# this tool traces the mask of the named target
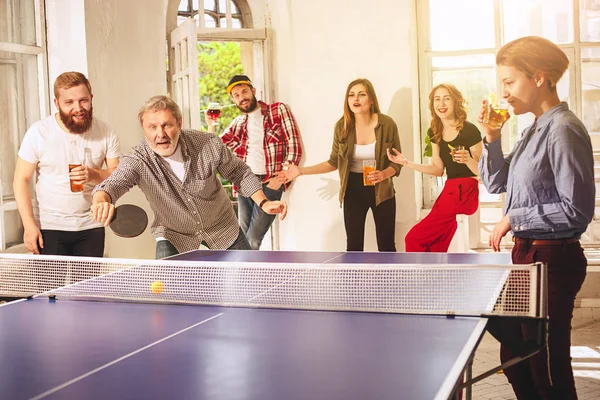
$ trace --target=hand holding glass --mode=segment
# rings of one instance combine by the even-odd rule
[[[460,162],[461,159],[465,150],[465,146],[460,145],[453,148],[453,150],[451,152],[452,158],[454,162]]]
[[[509,117],[508,110],[509,106],[508,103],[502,101],[497,103],[491,101],[487,104],[483,119],[483,123],[486,124],[495,129],[500,129],[504,123]],[[491,97],[494,99],[496,97]]]
[[[74,169],[82,166],[82,162],[81,157],[78,150],[77,142],[71,142],[68,151],[68,171],[70,172]],[[69,175],[70,183],[70,188],[71,192],[82,192],[84,189],[84,184],[76,183]]]
[[[220,116],[222,111],[221,112],[221,107],[219,103],[213,102],[212,102],[208,104],[208,106],[206,112],[207,121],[214,126],[218,124],[217,120]]]
[[[363,160],[363,182],[364,186],[373,186],[376,184],[375,183],[368,179],[368,177],[369,173],[374,172],[376,169],[376,161],[374,160]]]

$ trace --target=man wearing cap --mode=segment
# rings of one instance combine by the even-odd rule
[[[227,91],[238,108],[244,114],[234,119],[230,125],[221,136],[222,141],[235,155],[246,163],[254,174],[262,180],[264,193],[269,200],[273,201],[280,200],[286,186],[280,178],[276,178],[276,174],[283,168],[284,163],[299,164],[302,152],[297,125],[290,109],[286,104],[279,102],[269,104],[256,100],[256,91],[247,75],[235,75],[230,81],[227,87]],[[238,194],[239,225],[246,236],[252,249],[258,250],[265,235],[274,220],[274,215],[269,215],[259,208],[252,199]],[[209,132],[214,132],[214,125],[209,123]]]

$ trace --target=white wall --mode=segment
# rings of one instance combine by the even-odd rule
[[[50,85],[49,93],[51,101],[53,97],[53,83],[57,76],[64,72],[71,71],[78,71],[87,75],[88,71],[85,18],[84,17],[85,0],[46,0],[46,6],[45,11],[47,23],[48,63],[48,77]],[[52,113],[57,112],[52,100],[51,108]]]
[[[409,0],[379,0],[375,3],[358,0],[320,0],[286,1],[271,0],[266,2],[252,1],[253,15],[263,13],[267,24],[274,33],[275,76],[277,100],[289,103],[300,125],[305,151],[304,165],[311,165],[329,159],[334,124],[342,115],[345,90],[349,82],[358,77],[368,78],[374,85],[382,111],[394,118],[398,125],[402,147],[409,154],[415,153],[413,135],[413,124],[418,118],[418,109],[413,105],[418,88],[416,84],[416,39],[410,35],[415,31],[413,2]],[[338,202],[339,174],[335,172],[325,175],[299,177],[288,194],[290,210],[288,218],[280,224],[281,249],[318,250],[344,250],[346,245],[342,211]],[[397,209],[396,226],[396,243],[398,251],[404,249],[403,237],[416,220],[415,177],[412,171],[404,169],[395,181]],[[373,221],[370,213],[367,219],[366,250],[377,251]],[[255,26],[260,21],[255,17]]]

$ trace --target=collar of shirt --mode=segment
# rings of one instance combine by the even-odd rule
[[[536,132],[545,130],[548,124],[549,124],[553,121],[554,117],[557,113],[569,110],[568,104],[565,102],[561,102],[550,109],[544,113],[538,118],[537,118],[532,127],[536,130]]]
[[[185,134],[182,129],[179,133],[178,144],[178,148],[181,153],[182,160],[186,160],[188,157],[188,153],[187,146],[185,142]],[[154,151],[146,139],[142,140],[142,147],[148,155],[155,157],[158,161],[162,157]]]

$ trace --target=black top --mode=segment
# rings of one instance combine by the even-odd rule
[[[450,142],[446,142],[442,138],[438,144],[440,151],[440,155],[445,167],[448,179],[477,176],[466,166],[468,165],[454,162],[451,155],[451,149],[449,145],[455,148],[461,145],[470,152],[470,147],[482,141],[482,137],[478,128],[473,124],[465,120],[463,129],[458,134],[456,138]],[[432,128],[429,128],[427,133],[431,140],[433,136]]]

